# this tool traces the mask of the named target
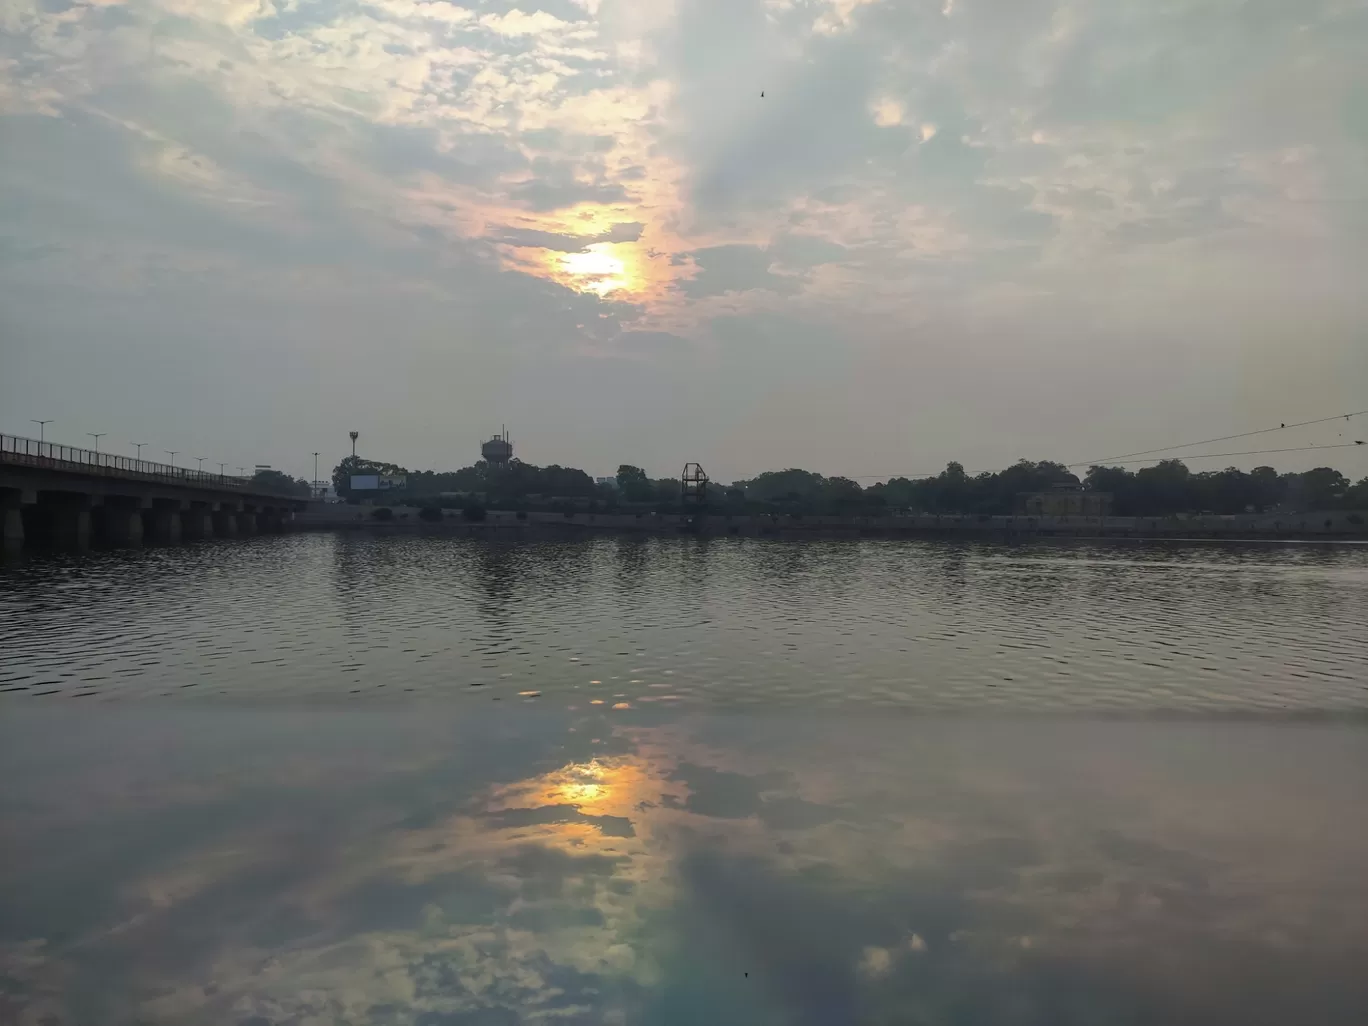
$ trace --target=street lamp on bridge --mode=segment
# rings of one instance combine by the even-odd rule
[[[99,453],[98,446],[99,439],[107,434],[107,432],[97,433],[87,432],[88,435],[94,439],[94,452]]]
[[[171,457],[171,461],[170,465],[174,467],[174,457],[180,451],[163,450],[167,455]]]
[[[141,448],[148,443],[143,443],[131,442],[128,444],[134,444],[136,451],[136,458],[139,462],[141,459]]]
[[[52,419],[41,420],[35,419],[31,419],[31,422],[38,424],[40,428],[40,443],[44,441],[44,428],[47,423],[53,423]]]

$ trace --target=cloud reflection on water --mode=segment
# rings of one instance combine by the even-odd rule
[[[1363,1022],[1368,990],[1353,967],[1368,951],[1363,732],[1352,728],[840,719],[732,716],[655,719],[520,708],[474,713],[163,711],[19,715],[5,723],[5,836],[2,1020],[71,1022],[384,1023],[830,1023]]]

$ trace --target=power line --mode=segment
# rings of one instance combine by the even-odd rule
[[[1220,453],[1200,454],[1190,454],[1178,458],[1184,460],[1238,456],[1282,453],[1347,448],[1354,448],[1362,443],[1351,442],[1341,444],[1321,445],[1287,448]],[[1114,460],[1108,462],[1115,464],[1120,463],[1149,463],[1154,461],[1146,459]],[[1081,466],[1084,464],[1071,464],[1067,467]]]
[[[1318,424],[1347,419],[1353,417],[1368,414],[1368,409],[1350,413],[1337,415],[1273,427],[1148,450],[1127,453],[1095,460],[1083,461],[1064,465],[1068,467],[1099,465],[1124,461],[1130,458],[1172,451],[1173,450],[1208,444]]]
[[[1143,463],[1156,461],[1130,458],[1151,455],[1191,447],[1336,421],[1347,420],[1353,417],[1368,415],[1367,409],[1273,427],[1148,450],[1127,453],[1095,460],[1083,461],[1061,465],[1066,468],[1123,463]],[[1350,448],[1358,447],[1358,442],[1339,445],[1317,445],[1295,448],[1260,450],[1232,453],[1192,454],[1180,457],[1186,459],[1216,458],[1228,456],[1283,453],[1321,449]],[[891,480],[897,478],[916,480],[936,477],[941,471],[925,473],[838,475],[852,480]],[[1003,468],[986,473],[1002,473]],[[976,476],[966,470],[966,477]]]

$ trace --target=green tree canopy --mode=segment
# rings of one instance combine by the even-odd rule
[[[334,489],[339,497],[350,498],[354,495],[350,484],[352,476],[408,474],[405,469],[395,464],[372,460],[354,456],[346,456],[333,470],[332,478]]]
[[[271,493],[307,497],[312,494],[312,488],[306,480],[296,479],[285,473],[271,469],[260,469],[255,472],[251,479],[252,486]]]
[[[713,502],[733,510],[747,507],[790,513],[873,513],[888,508],[940,514],[1004,515],[1016,512],[1019,494],[1064,487],[1112,494],[1117,515],[1163,516],[1193,512],[1235,513],[1281,510],[1300,512],[1339,509],[1368,510],[1368,478],[1352,485],[1343,474],[1329,467],[1280,475],[1271,467],[1193,472],[1182,460],[1170,459],[1133,471],[1124,467],[1090,466],[1082,482],[1065,466],[1056,462],[1022,460],[1000,471],[969,475],[962,464],[952,461],[938,476],[916,479],[899,477],[864,488],[855,480],[794,468],[769,472],[712,491]],[[680,502],[679,478],[652,479],[643,468],[627,464],[617,467],[618,496],[609,495],[581,469],[554,465],[541,467],[516,461],[498,469],[482,462],[457,470],[408,472],[394,464],[347,456],[332,473],[338,495],[349,496],[351,474],[408,474],[408,487],[394,498],[404,501],[436,500],[443,493],[483,494],[489,503],[522,504],[535,495],[550,499],[575,498],[648,504],[660,509],[676,508]],[[308,494],[306,482],[292,483],[299,494]],[[294,480],[274,471],[276,484]]]
[[[655,495],[655,487],[643,469],[632,465],[623,464],[617,470],[616,479],[620,493],[625,500],[631,502],[642,502],[651,501]]]

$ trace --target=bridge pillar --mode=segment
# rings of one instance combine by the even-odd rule
[[[136,548],[143,544],[144,528],[141,504],[137,499],[122,499],[107,496],[99,512],[99,537],[102,542],[113,547]]]
[[[155,500],[152,508],[144,511],[144,536],[159,544],[175,544],[180,542],[182,537],[181,504],[179,500]]]
[[[189,508],[181,512],[181,521],[182,537],[186,540],[197,540],[213,537],[214,531],[211,512],[207,504],[191,502]]]
[[[238,536],[250,536],[257,533],[257,515],[255,511],[247,510],[242,510],[235,514],[237,530]]]
[[[237,534],[237,511],[231,504],[221,503],[220,508],[212,513],[212,522],[213,532],[216,537],[231,538]]]
[[[284,528],[282,512],[272,508],[264,508],[257,513],[258,532],[263,533],[281,533]]]
[[[52,521],[52,539],[55,546],[81,550],[89,548],[92,535],[92,519],[90,506],[88,500],[78,500],[54,506],[51,511]]]
[[[23,494],[17,489],[2,489],[0,493],[0,553],[15,554],[23,548],[25,536],[23,514]]]
[[[18,505],[11,507],[0,507],[0,538],[5,552],[14,552],[22,549],[24,541],[24,533],[22,511]]]

